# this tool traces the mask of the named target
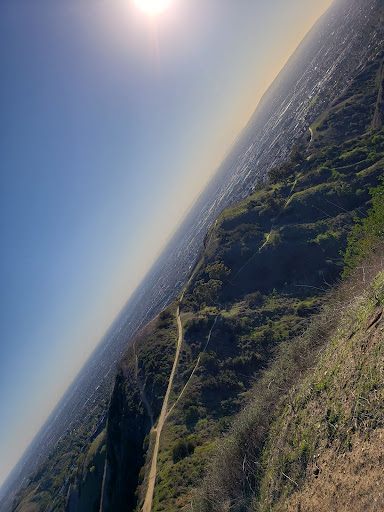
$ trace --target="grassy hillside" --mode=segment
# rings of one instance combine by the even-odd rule
[[[384,426],[384,376],[383,372],[384,344],[383,325],[384,273],[380,272],[372,283],[372,287],[364,294],[359,292],[351,297],[352,303],[347,307],[343,306],[342,316],[326,347],[314,372],[291,391],[278,418],[273,423],[261,457],[266,470],[260,483],[260,495],[253,506],[252,510],[316,510],[329,510],[333,508],[340,511],[381,510],[384,506],[383,442]]]
[[[267,182],[259,185],[250,198],[223,211],[207,235],[203,253],[181,303],[184,340],[170,403],[172,408],[161,437],[157,479],[152,511],[175,511],[190,506],[194,488],[199,486],[207,463],[215,452],[217,439],[226,432],[233,420],[255,394],[255,382],[264,382],[264,370],[279,355],[277,377],[285,379],[284,390],[307,368],[304,355],[308,347],[301,341],[295,353],[293,340],[304,340],[300,336],[308,326],[312,315],[322,310],[326,298],[341,275],[348,238],[357,217],[365,217],[372,204],[370,188],[378,185],[384,169],[384,135],[381,125],[373,122],[379,95],[382,56],[380,54],[356,79],[336,104],[313,126],[313,139],[300,141],[285,164],[270,171]],[[214,497],[224,497],[217,510],[244,509],[244,502],[248,507],[259,491],[259,476],[257,472],[247,476],[244,468],[261,456],[257,451],[250,462],[247,458],[241,460],[238,478],[234,478],[231,455],[222,465],[223,453],[219,455],[218,464],[224,467],[224,473],[217,470],[217,479],[224,483],[230,466],[230,486],[236,485],[227,495],[221,487],[212,487]],[[153,438],[151,434],[140,448],[142,457],[148,447],[147,458],[137,477],[136,506],[139,511],[144,500]],[[272,380],[261,409],[268,423],[259,427],[264,433],[279,396]],[[156,372],[165,378],[170,372],[170,360],[157,360]],[[283,360],[292,358],[302,354],[303,364],[294,370]],[[327,332],[336,328],[336,317],[326,319]],[[324,332],[319,341],[308,341],[310,348],[320,346],[325,340]],[[119,382],[119,376],[114,392],[131,381],[131,377]],[[119,425],[131,416],[120,409]],[[134,356],[131,348],[124,359],[132,365]],[[132,400],[130,383],[123,399]],[[162,340],[166,347],[174,346],[175,340]],[[152,413],[155,425],[159,412],[159,407]],[[216,506],[205,503],[207,510],[216,510]],[[360,117],[363,105],[365,118]]]
[[[152,511],[188,509],[196,488],[200,487],[208,462],[214,460],[193,510],[280,510],[286,502],[294,510],[307,509],[317,480],[327,478],[326,465],[360,445],[364,436],[379,433],[379,417],[371,421],[376,404],[365,392],[380,396],[381,375],[372,355],[382,356],[377,342],[363,365],[364,353],[350,367],[338,373],[337,368],[365,343],[364,326],[380,313],[382,288],[378,280],[374,292],[359,291],[360,302],[349,309],[349,293],[332,298],[332,291],[344,270],[346,250],[351,268],[363,261],[372,246],[363,239],[371,209],[382,203],[382,193],[378,187],[384,170],[384,131],[382,125],[383,54],[379,55],[356,77],[348,89],[314,124],[308,134],[294,146],[290,157],[282,166],[270,170],[265,183],[260,183],[247,199],[223,211],[205,238],[204,248],[180,304],[184,340],[170,398],[170,412],[161,435],[158,468]],[[14,511],[99,511],[103,494],[102,511],[139,510],[144,502],[154,441],[154,433],[173,364],[177,339],[176,304],[172,304],[136,336],[119,364],[106,422],[105,404],[96,404],[93,418],[87,418],[76,433],[68,433],[16,501]],[[346,309],[345,323],[344,336],[337,323]],[[327,346],[329,357],[318,361],[319,351]],[[302,380],[309,367],[317,367],[314,374]],[[377,384],[365,384],[369,373]],[[362,417],[364,428],[354,425]],[[371,492],[368,482],[361,492]],[[376,329],[374,338],[379,340],[381,331]],[[330,496],[338,489],[329,487]],[[366,401],[373,407],[363,409]],[[216,442],[224,435],[224,444]],[[378,297],[373,304],[372,293]]]
[[[383,446],[384,424],[384,378],[383,367],[384,357],[383,332],[384,284],[383,257],[366,262],[365,280],[360,270],[328,298],[321,312],[313,317],[310,327],[303,335],[289,344],[280,345],[276,360],[253,388],[251,402],[235,421],[230,433],[219,444],[202,487],[195,498],[193,510],[206,511],[265,511],[332,510],[345,511],[382,510],[384,503]]]

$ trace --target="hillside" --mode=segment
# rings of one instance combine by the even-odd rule
[[[169,409],[161,435],[152,511],[187,509],[217,448],[217,440],[228,431],[240,412],[253,400],[258,385],[265,382],[265,370],[308,329],[312,317],[322,311],[333,286],[338,283],[345,264],[343,255],[356,217],[365,218],[372,203],[370,189],[379,185],[384,169],[384,142],[382,93],[384,53],[379,35],[382,24],[380,4],[372,3],[378,22],[372,12],[364,22],[373,27],[370,47],[355,54],[347,68],[337,66],[327,78],[338,83],[321,98],[309,95],[303,81],[297,101],[305,94],[311,99],[305,116],[297,110],[301,122],[291,132],[280,114],[281,148],[291,148],[268,161],[277,163],[268,172],[267,179],[256,184],[242,171],[244,182],[234,172],[243,200],[222,211],[204,238],[204,245],[180,301],[171,304],[135,335],[119,363],[112,396],[108,402],[108,390],[103,390],[103,399],[84,409],[82,419],[64,433],[47,460],[34,473],[14,503],[13,512],[64,511],[70,512],[140,510],[145,500],[156,435],[155,431],[168,385],[178,339],[177,310],[179,305],[183,340],[169,399]],[[285,466],[273,486],[264,474],[245,471],[250,460],[242,458],[235,489],[217,488],[207,480],[194,506],[206,510],[237,510],[261,506],[257,500],[261,492],[267,507],[280,507],[285,496],[293,492],[289,506],[306,508],[315,493],[308,459],[304,468],[297,469],[297,450],[292,451],[292,467]],[[266,475],[278,473],[273,461],[280,461],[274,449],[279,424],[287,425],[287,436],[277,441],[286,447],[296,434],[293,425],[297,418],[290,408],[275,412],[276,396],[268,395],[263,410],[268,416],[276,414],[275,423],[268,424],[269,441],[263,436],[263,452],[269,465]],[[307,431],[323,421],[321,417],[327,398],[320,396],[324,403],[303,430]],[[360,2],[352,2],[359,7],[353,17],[352,6],[348,20],[349,28],[365,14]],[[331,451],[320,455],[318,476],[336,455]],[[302,388],[298,378],[289,382],[293,397]],[[346,47],[355,50],[363,39],[351,36]],[[217,504],[207,490],[207,485],[212,485],[212,492],[223,499]],[[257,170],[256,154],[247,152],[253,167]],[[267,381],[268,392],[276,393],[276,387]],[[348,79],[340,83],[343,71],[348,72]],[[308,441],[301,436],[296,447]],[[327,55],[327,67],[332,60],[332,52]],[[297,372],[308,371],[305,363]],[[360,330],[355,342],[365,334]],[[342,59],[349,59],[346,48]],[[322,429],[318,438],[325,439]],[[118,336],[125,338],[123,328]],[[337,329],[333,320],[329,327]],[[320,87],[328,87],[326,80]]]
[[[381,271],[376,277],[368,293],[355,295],[349,308],[343,310],[341,318],[327,345],[313,374],[292,390],[278,418],[272,425],[263,457],[267,462],[265,476],[261,482],[261,494],[253,510],[290,510],[325,511],[333,509],[340,511],[382,510],[384,506],[384,476],[382,471],[384,459],[383,440],[384,430],[383,417],[384,379],[383,373],[384,341],[383,326],[384,275]]]
[[[280,346],[277,358],[253,389],[251,402],[235,421],[230,433],[219,444],[207,475],[193,502],[193,510],[206,511],[330,511],[380,511],[384,507],[383,478],[383,396],[384,386],[383,363],[384,359],[383,334],[384,273],[383,273],[382,245],[378,256],[365,262],[365,280],[360,269],[328,298],[321,312],[313,317],[310,327],[304,334],[289,344]]]
[[[267,183],[259,185],[249,198],[223,211],[207,235],[203,251],[180,305],[184,339],[170,402],[172,409],[163,430],[158,458],[158,470],[152,510],[179,510],[187,506],[213,452],[216,440],[253,394],[254,383],[282,346],[302,333],[308,325],[310,316],[321,308],[330,286],[338,280],[344,264],[340,251],[345,250],[348,234],[356,216],[364,216],[370,205],[370,187],[376,186],[383,174],[384,154],[384,137],[381,125],[372,127],[380,94],[382,56],[380,52],[356,78],[335,104],[314,123],[312,139],[299,142],[284,165],[270,170]],[[112,398],[107,436],[110,441],[108,463],[110,474],[115,475],[107,486],[107,496],[113,496],[113,502],[104,501],[102,510],[117,510],[135,496],[140,509],[144,501],[154,437],[150,432],[148,413],[133,376],[135,360],[132,347],[123,358]],[[123,494],[119,494],[119,480],[127,475],[124,442],[119,444],[118,439],[126,439],[135,411],[138,407],[147,419],[147,427],[142,430],[137,445],[141,458],[146,453],[146,462],[135,476],[137,490],[130,494],[126,485]],[[154,368],[146,363],[148,346],[146,341],[136,352],[142,373],[140,377],[155,404],[164,396],[165,381],[162,386],[154,384]],[[155,373],[164,377],[170,373],[170,360],[166,364],[152,351],[157,363]],[[150,332],[140,334],[149,342],[162,331],[153,323]],[[174,336],[164,341],[167,347],[176,342]],[[158,406],[153,417],[155,425],[160,411]],[[123,455],[119,459],[112,454],[118,452]],[[124,368],[130,368],[130,378]]]

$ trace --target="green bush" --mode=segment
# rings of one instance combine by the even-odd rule
[[[254,308],[262,306],[264,300],[262,295],[260,291],[256,291],[256,292],[249,294],[245,297],[246,302],[247,301],[251,308]]]
[[[173,461],[175,464],[194,452],[195,448],[195,444],[191,441],[185,442],[184,440],[180,440],[174,447],[172,451]]]
[[[304,317],[308,316],[311,312],[311,304],[307,302],[301,302],[296,306],[296,311],[297,313],[300,317]]]
[[[218,299],[218,293],[222,286],[222,281],[214,279],[210,279],[207,283],[202,279],[197,282],[195,287],[193,293],[194,298],[199,305],[202,306],[205,304],[206,306],[214,304]]]
[[[186,424],[189,428],[194,426],[197,422],[199,418],[199,414],[198,409],[196,406],[192,405],[186,409],[185,414],[185,422]]]
[[[344,260],[345,266],[343,274],[344,277],[351,274],[356,267],[365,259],[374,253],[379,244],[384,240],[384,185],[380,185],[375,188],[369,189],[372,196],[372,207],[368,212],[367,216],[361,219],[357,219],[350,232],[348,238],[348,242],[346,250],[344,254]],[[382,180],[384,183],[384,176]]]
[[[228,277],[231,271],[231,270],[226,267],[222,261],[217,261],[211,264],[210,264],[206,267],[205,272],[209,275],[210,279],[221,281],[222,281],[227,277]]]

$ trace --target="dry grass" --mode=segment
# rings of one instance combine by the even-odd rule
[[[310,485],[313,451],[337,436],[332,434],[334,428],[340,430],[335,452],[324,454],[324,465],[338,460],[340,449],[347,451],[353,442],[362,447],[363,439],[357,441],[357,430],[346,433],[349,427],[348,421],[356,423],[356,414],[360,415],[361,424],[367,428],[372,411],[368,411],[345,398],[345,411],[339,411],[345,421],[336,416],[340,400],[338,389],[344,387],[347,393],[367,384],[360,374],[372,371],[372,365],[359,366],[360,354],[353,365],[346,352],[353,358],[358,353],[351,346],[352,342],[365,347],[363,332],[381,311],[374,309],[384,299],[382,273],[379,281],[373,280],[383,268],[382,250],[376,254],[336,289],[329,292],[322,310],[314,319],[305,334],[292,342],[280,345],[275,361],[254,386],[249,404],[236,420],[229,434],[218,443],[217,450],[202,486],[197,493],[191,507],[194,511],[213,512],[256,510],[284,510],[287,497],[308,485],[307,495],[298,501],[290,501],[289,510],[310,510],[306,501],[313,492]],[[365,480],[374,484],[377,467],[370,461],[370,474]],[[333,376],[345,363],[346,367],[344,378],[340,381]],[[367,356],[375,364],[372,354],[380,340],[376,338]],[[355,489],[363,494],[370,489],[368,484]],[[335,496],[339,490],[329,487],[329,496]],[[354,472],[361,462],[357,456],[355,465],[349,470]],[[325,418],[327,423],[317,430],[317,424]],[[328,364],[333,365],[329,375],[325,368]],[[341,473],[338,477],[340,487],[344,478]],[[325,501],[322,510],[336,510],[326,506]],[[328,478],[331,473],[324,472],[324,478]],[[370,427],[373,433],[375,428],[371,422]],[[325,376],[319,377],[321,372],[327,372]],[[339,428],[338,422],[343,422],[343,427]],[[376,491],[376,499],[382,499]]]
[[[334,450],[323,451],[308,468],[308,476],[302,489],[291,496],[285,503],[285,509],[289,512],[328,512],[334,510],[341,512],[382,512],[384,508],[384,428],[374,430],[368,441],[357,433],[350,439],[354,450],[345,452],[338,452]]]

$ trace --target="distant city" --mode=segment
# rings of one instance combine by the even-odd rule
[[[275,166],[287,157],[294,142],[302,137],[310,137],[309,126],[326,105],[339,95],[347,83],[340,76],[348,76],[350,70],[355,70],[368,58],[370,49],[362,47],[357,33],[348,30],[348,18],[345,24],[346,30],[338,33],[336,9],[344,9],[344,2],[339,2],[336,8],[321,19],[299,47],[263,98],[247,126],[206,188],[197,200],[160,256],[120,313],[87,362],[45,423],[43,427],[0,489],[0,510],[8,511],[15,494],[44,460],[65,434],[75,430],[85,416],[92,414],[95,404],[105,403],[104,411],[100,414],[94,427],[95,431],[105,424],[108,398],[114,381],[116,363],[136,332],[167,305],[178,297],[192,270],[210,226],[225,207],[248,196],[270,168]],[[361,13],[349,11],[350,23],[354,23]],[[343,52],[347,51],[356,58],[343,59]],[[362,19],[361,24],[368,24],[370,20]]]

